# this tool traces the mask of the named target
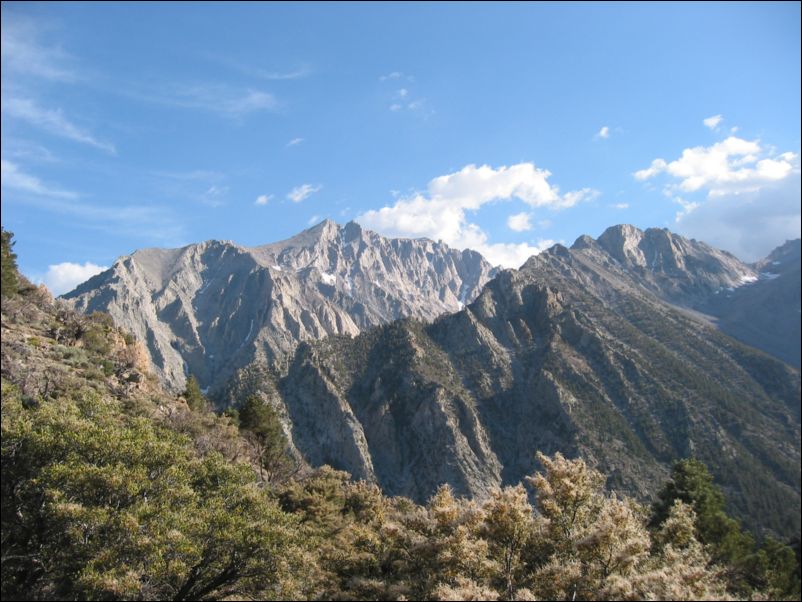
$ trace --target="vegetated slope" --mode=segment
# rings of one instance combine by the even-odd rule
[[[280,509],[274,497],[258,484],[246,445],[230,418],[193,410],[161,388],[151,373],[145,348],[130,335],[115,328],[108,314],[81,315],[52,300],[47,291],[20,280],[22,292],[16,295],[3,288],[2,315],[2,591],[4,599],[136,599],[169,600],[237,598],[294,597],[284,589],[300,553],[297,521]]]
[[[612,261],[602,270],[593,252],[557,246],[529,260],[519,271],[501,272],[466,309],[428,324],[406,319],[352,337],[338,336],[302,345],[283,375],[255,365],[241,373],[231,389],[235,395],[256,391],[284,408],[295,446],[315,465],[327,463],[378,483],[386,492],[425,500],[445,481],[462,494],[482,496],[499,483],[515,483],[535,468],[532,449],[583,456],[609,474],[609,487],[647,499],[677,458],[694,456],[707,463],[726,492],[731,509],[753,528],[791,534],[799,529],[800,475],[799,373],[780,362],[740,343],[660,300],[645,287],[620,274],[624,268]]]
[[[81,312],[105,311],[120,325],[145,343],[156,373],[164,383],[175,391],[183,388],[187,372],[196,376],[203,388],[222,384],[235,370],[255,359],[279,363],[293,352],[298,342],[336,334],[357,334],[363,329],[406,316],[427,320],[458,309],[473,299],[496,271],[477,252],[455,250],[428,240],[386,239],[352,222],[342,227],[328,220],[285,241],[252,248],[242,247],[231,242],[209,241],[177,249],[143,249],[120,259],[110,268],[63,297]]]

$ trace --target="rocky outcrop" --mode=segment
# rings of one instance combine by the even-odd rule
[[[642,231],[630,225],[619,225],[608,228],[596,241],[581,236],[571,248],[590,266],[594,265],[600,272],[607,271],[615,274],[617,278],[648,290],[666,301],[687,307],[694,307],[723,289],[732,288],[757,280],[756,270],[725,251],[715,249],[699,241],[686,239],[665,229],[652,228]]]
[[[223,383],[237,369],[255,360],[285,364],[299,342],[336,334],[355,335],[369,327],[403,317],[431,320],[446,312],[456,311],[472,300],[496,271],[476,252],[455,250],[428,240],[386,239],[352,222],[342,227],[328,220],[285,241],[252,248],[243,247],[229,241],[209,241],[177,249],[144,249],[117,260],[113,266],[63,297],[75,308],[83,312],[104,311],[146,344],[156,373],[172,390],[182,389],[187,372],[195,375],[204,388]]]

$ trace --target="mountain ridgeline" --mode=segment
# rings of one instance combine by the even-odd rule
[[[709,464],[718,480],[727,484],[734,512],[754,526],[792,533],[799,527],[799,374],[790,367],[723,334],[620,277],[628,269],[610,258],[602,270],[598,246],[570,249],[557,246],[529,260],[520,270],[501,272],[466,309],[428,324],[413,320],[401,320],[354,337],[340,336],[301,345],[285,375],[254,367],[243,372],[228,396],[231,401],[256,392],[284,411],[294,445],[315,465],[329,463],[378,484],[389,493],[425,500],[445,481],[462,494],[483,497],[496,485],[517,482],[536,467],[530,450],[560,451],[592,460],[609,474],[610,488],[647,499],[677,458],[694,456]],[[741,275],[711,271],[685,286],[714,288],[736,283]]]
[[[475,298],[496,270],[475,251],[458,251],[428,240],[386,239],[351,222],[342,227],[328,220],[285,241],[248,249],[226,241],[209,241],[177,249],[145,249],[121,258],[110,268],[63,297],[75,308],[85,313],[104,311],[146,343],[156,372],[165,385],[176,391],[183,389],[187,373],[193,373],[204,388],[220,385],[238,369],[255,360],[280,363],[290,356],[299,342],[335,334],[359,334],[362,330],[406,316],[430,321],[443,313],[456,311]]]
[[[278,409],[295,452],[313,466],[328,464],[381,486],[386,493],[425,501],[445,482],[460,494],[484,498],[497,485],[515,483],[538,467],[532,450],[583,456],[608,474],[608,488],[649,499],[676,459],[693,456],[705,462],[725,489],[732,511],[754,529],[793,534],[800,528],[800,380],[798,370],[724,334],[728,333],[792,363],[799,320],[799,242],[789,243],[764,261],[750,266],[729,254],[658,228],[641,231],[631,226],[613,226],[597,239],[581,236],[570,249],[558,244],[516,269],[496,272],[477,253],[455,251],[433,241],[387,240],[352,223],[343,227],[327,221],[284,242],[248,249],[214,241],[175,250],[144,250],[125,258],[66,297],[82,311],[104,310],[145,341],[160,377],[175,389],[188,371],[216,390],[219,406],[236,405],[254,393]],[[770,316],[751,319],[763,306],[783,308]],[[738,315],[750,315],[748,327]]]

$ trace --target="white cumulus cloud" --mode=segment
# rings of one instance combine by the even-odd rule
[[[679,158],[670,162],[658,157],[648,168],[635,172],[634,178],[644,181],[664,174],[670,179],[663,189],[663,194],[679,206],[676,216],[676,230],[685,236],[694,237],[731,252],[743,260],[752,261],[762,257],[789,238],[800,237],[800,177],[799,154],[789,151],[777,154],[770,145],[764,145],[758,140],[747,140],[732,135],[707,147],[701,146],[684,149]]]
[[[555,241],[548,239],[543,240],[539,240],[533,245],[526,243],[495,243],[491,244],[487,243],[477,246],[476,250],[480,252],[492,265],[515,268],[518,268],[526,262],[531,256],[536,255],[555,244]]]
[[[685,149],[679,158],[670,162],[660,158],[653,160],[649,168],[635,172],[634,177],[639,180],[647,180],[664,172],[680,182],[668,187],[669,193],[676,189],[686,193],[705,189],[710,197],[756,191],[766,184],[783,179],[798,171],[795,165],[798,157],[795,153],[787,152],[775,157],[770,157],[757,140],[750,141],[731,136],[708,147],[699,146]]]
[[[254,203],[256,205],[267,205],[270,199],[272,198],[271,195],[270,195],[263,194],[258,196]]]
[[[88,262],[83,264],[68,262],[64,262],[53,265],[49,265],[48,269],[43,279],[43,281],[53,294],[57,296],[73,290],[78,285],[84,282],[93,276],[109,268]]]
[[[541,251],[550,241],[541,241],[534,245],[526,243],[490,243],[487,234],[477,225],[468,221],[466,211],[475,211],[488,202],[518,199],[534,208],[564,209],[596,196],[597,192],[587,188],[562,194],[558,187],[547,182],[551,173],[530,163],[520,163],[515,165],[498,167],[469,165],[457,172],[437,177],[430,181],[426,192],[397,200],[393,205],[365,212],[356,217],[365,226],[389,236],[410,237],[423,237],[442,241],[455,248],[472,248],[483,254],[492,262],[509,267],[518,267],[526,258]]]
[[[718,126],[723,120],[722,114],[718,114],[707,118],[703,120],[705,126],[712,130],[716,130]]]
[[[300,202],[307,198],[312,194],[322,189],[322,185],[303,184],[292,189],[287,195],[288,199],[296,203]]]
[[[530,222],[531,214],[524,212],[511,215],[507,218],[507,226],[512,230],[518,232],[524,232],[532,229],[532,225]]]
[[[597,138],[605,139],[609,138],[610,132],[609,127],[607,126],[603,126],[599,131],[597,134]]]

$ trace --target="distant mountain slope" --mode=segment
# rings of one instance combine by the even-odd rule
[[[787,242],[774,250],[769,256],[753,265],[760,279],[748,286],[741,287],[713,299],[708,306],[700,308],[718,317],[718,325],[725,332],[747,343],[774,355],[800,369],[800,347],[802,338],[801,315],[802,304],[801,300],[800,239]]]
[[[455,250],[428,240],[386,239],[352,222],[342,227],[328,220],[285,241],[252,248],[242,247],[231,242],[209,241],[177,249],[143,249],[120,259],[110,268],[64,296],[71,306],[83,312],[104,311],[112,315],[116,323],[130,331],[146,343],[157,375],[173,389],[182,389],[187,371],[195,375],[204,388],[224,382],[235,370],[256,359],[272,361],[285,359],[300,341],[320,338],[330,334],[359,334],[363,329],[406,316],[427,320],[459,309],[474,298],[496,271],[477,252]]]
[[[609,228],[596,240],[586,236],[580,237],[571,248],[596,279],[621,288],[628,284],[653,293],[663,300],[679,307],[693,310],[731,336],[773,355],[796,367],[800,368],[800,240],[789,241],[776,249],[765,259],[749,266],[728,253],[717,250],[701,242],[686,239],[663,229],[640,230],[631,226],[622,225]]]
[[[796,371],[677,310],[622,276],[623,262],[609,262],[603,271],[594,248],[571,250],[558,245],[528,261],[521,270],[501,272],[466,309],[427,324],[405,319],[352,337],[340,336],[301,345],[284,375],[254,366],[241,373],[229,394],[233,400],[255,392],[282,408],[291,426],[294,445],[315,465],[328,463],[380,484],[386,492],[426,500],[442,482],[449,482],[459,493],[481,496],[500,483],[514,483],[533,470],[535,450],[582,455],[610,474],[609,486],[645,499],[666,476],[672,460],[693,455],[707,463],[727,492],[733,510],[755,528],[790,534],[799,528],[800,478],[800,377]],[[735,282],[748,274],[738,265],[723,270],[711,263],[703,275],[686,274],[682,279],[690,291]],[[662,291],[659,275],[641,274],[643,283]]]

